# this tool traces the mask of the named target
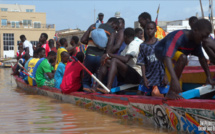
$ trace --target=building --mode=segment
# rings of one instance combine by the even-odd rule
[[[6,57],[4,56],[10,57],[14,57],[18,48],[18,45],[20,41],[20,35],[24,34],[29,41],[34,45],[36,45],[37,44],[41,33],[45,33],[44,32],[48,34],[49,38],[53,38],[55,34],[55,25],[53,24],[46,24],[46,13],[40,13],[36,12],[35,6],[31,5],[23,5],[13,4],[15,5],[7,4],[0,4],[0,18],[1,22],[0,27],[0,57]]]
[[[191,29],[189,25],[189,21],[187,20],[177,20],[173,21],[166,22],[166,24],[164,25],[159,25],[160,27],[164,29],[164,32],[165,30],[168,34],[169,33],[176,30],[187,29]]]
[[[176,30],[185,29],[190,29],[189,22],[188,20],[176,20],[174,21],[158,21],[158,26],[160,26],[164,31],[168,33]],[[134,27],[137,28],[141,28],[139,22],[137,21],[135,22],[134,23]]]
[[[158,21],[158,26],[160,26],[165,32],[169,33],[176,30],[187,29],[191,29],[189,25],[189,18],[188,18],[184,20],[165,21]],[[135,22],[134,23],[134,28],[141,28],[139,22],[137,21]],[[213,24],[215,30],[215,16],[213,19]],[[208,17],[205,17],[205,19],[208,19]]]
[[[59,34],[57,35],[61,38],[66,38],[68,43],[68,46],[72,46],[70,45],[70,41],[72,37],[73,36],[77,36],[79,38],[79,42],[81,38],[85,32],[86,31],[82,31],[78,29],[63,29],[65,30],[60,30],[55,32]]]

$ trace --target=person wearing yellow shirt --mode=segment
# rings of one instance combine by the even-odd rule
[[[55,66],[55,70],[56,70],[58,66],[61,61],[61,53],[65,51],[68,52],[65,48],[68,46],[68,43],[66,39],[65,38],[61,38],[59,42],[60,42],[61,46],[62,47],[58,48],[57,53],[57,64]]]
[[[37,56],[33,57],[34,58],[30,60],[28,64],[28,72],[32,74],[33,72],[33,70],[36,64],[39,60],[41,58],[46,57],[45,50],[45,49],[41,47],[36,50],[37,52]],[[29,85],[33,86],[36,85],[36,81],[34,80],[29,76],[28,77],[28,81]]]

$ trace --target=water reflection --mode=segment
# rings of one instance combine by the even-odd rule
[[[160,133],[176,133],[174,132],[169,132],[162,130],[157,129],[152,126],[140,126],[133,124],[125,122],[121,120],[110,117],[106,115],[72,105],[72,104],[63,103],[53,99],[47,97],[36,95],[30,95],[25,93],[21,90],[17,88],[14,79],[11,79],[10,75],[11,71],[10,69],[0,69],[0,133],[28,133],[26,134],[35,133],[48,133],[52,134],[56,133],[67,134],[74,134],[78,133],[91,134],[126,133],[133,133],[137,134],[141,133],[145,134]]]

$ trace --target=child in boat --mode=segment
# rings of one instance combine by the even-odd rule
[[[19,59],[18,63],[19,63],[24,67],[26,62],[30,57],[30,56],[27,52],[26,54],[22,56],[23,57]],[[20,73],[17,73],[20,75],[18,76],[24,79],[26,76],[22,71],[24,71],[23,67],[22,69],[21,66],[17,65],[16,71]]]
[[[62,91],[62,93],[68,94],[72,92],[79,91],[83,90],[82,89],[82,84],[81,84],[83,73],[83,69],[81,65],[77,62],[74,59],[73,61],[68,63],[66,66],[65,72],[63,78],[62,82],[60,86],[60,87]],[[82,64],[84,59],[84,54],[82,52],[78,52],[76,55],[76,57]]]
[[[54,68],[53,67],[56,60],[56,53],[53,51],[52,51],[48,53],[48,57],[40,59],[41,61],[42,59],[41,63],[40,61],[37,62],[40,62],[38,67],[36,69],[36,82],[38,87],[46,86],[53,87],[54,87],[54,70],[53,72]]]
[[[60,85],[61,85],[65,70],[66,64],[68,61],[70,56],[68,52],[65,51],[61,53],[61,62],[59,64],[57,69],[55,73],[54,80],[55,78],[55,88],[56,88],[60,89]]]
[[[84,45],[80,44],[79,42],[79,38],[77,36],[73,36],[71,39],[70,44],[71,44],[73,48],[73,52],[72,56],[73,54],[75,57],[78,52],[81,52],[85,53],[85,49]]]
[[[212,29],[211,23],[208,20],[204,19],[199,19],[194,25],[192,30],[180,30],[170,33],[162,40],[161,40],[155,48],[155,54],[158,59],[164,63],[170,73],[171,79],[169,92],[166,94],[165,98],[168,99],[178,99],[183,98],[178,94],[183,91],[182,90],[179,83],[179,79],[185,66],[187,63],[187,55],[191,54],[194,55],[198,56],[200,62],[202,67],[204,70],[207,77],[207,83],[214,85],[215,84],[211,77],[209,69],[201,48],[201,42],[208,38],[209,34],[211,33]],[[173,68],[172,64],[172,60],[176,61],[175,62],[175,67]]]
[[[136,40],[135,37],[135,33],[134,29],[130,28],[126,28],[124,32],[124,40],[127,45],[120,55],[109,53],[107,53],[107,58],[108,56],[111,61],[110,60],[110,64],[106,64],[106,66],[102,66],[102,71],[100,67],[99,78],[101,82],[106,74],[108,67],[109,69],[109,70],[107,86],[108,89],[111,89],[115,76],[117,76],[117,80],[125,84],[138,84],[140,83],[142,79],[141,75],[141,70],[140,66],[136,65],[136,63],[139,51],[139,47],[142,42],[140,39]],[[108,93],[103,89],[99,88],[96,89],[104,93]]]
[[[20,43],[18,49],[17,54],[16,52],[17,56],[17,61],[21,58],[22,58],[23,55],[25,55],[25,51],[24,51],[22,43]]]
[[[49,36],[45,33],[42,33],[40,37],[39,42],[40,42],[44,45],[41,46],[45,49],[46,58],[48,55],[48,54],[51,50],[47,41],[48,37]]]
[[[37,63],[41,58],[45,58],[46,57],[45,53],[45,49],[41,47],[34,51],[35,52],[36,51],[37,52],[36,56],[34,53],[34,57],[29,61],[28,66],[28,72],[32,74],[33,77],[33,71]],[[34,80],[29,76],[28,75],[28,80],[27,80],[29,84],[29,85],[34,86],[36,85],[36,81]]]
[[[61,53],[65,51],[68,52],[65,48],[68,46],[67,40],[65,38],[61,38],[59,42],[60,42],[61,46],[62,47],[58,48],[57,53],[57,64],[55,66],[55,71],[57,69],[58,65],[61,61]]]
[[[136,37],[142,40],[143,36],[143,30],[140,28],[136,28],[135,31],[135,37]]]
[[[147,93],[152,93],[153,91],[154,86],[158,86],[158,88],[161,94],[165,94],[168,92],[168,88],[169,89],[163,81],[165,77],[165,69],[163,63],[156,58],[154,49],[155,47],[159,42],[157,38],[155,37],[156,29],[156,23],[154,22],[148,22],[145,29],[146,31],[147,37],[148,37],[146,41],[140,45],[140,52],[138,56],[137,63],[137,65],[140,65],[141,67],[142,72],[143,84],[142,86],[139,86],[138,92],[139,96],[141,94]]]

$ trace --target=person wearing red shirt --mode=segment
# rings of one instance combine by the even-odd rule
[[[41,46],[46,49],[45,50],[46,58],[48,55],[48,54],[51,50],[47,41],[48,37],[49,36],[45,33],[42,33],[40,37],[39,42],[40,42],[44,45]]]
[[[77,62],[74,60],[71,62],[67,63],[64,74],[62,82],[60,86],[62,93],[68,94],[72,92],[81,91],[82,89],[82,84],[81,84],[83,73],[83,69],[81,65]],[[82,52],[78,52],[76,56],[76,57],[79,61],[83,63],[84,58],[84,54]]]
[[[17,56],[17,60],[20,60],[18,59],[22,58],[23,55],[25,55],[25,52],[23,48],[23,45],[19,45],[18,50],[16,54]]]

